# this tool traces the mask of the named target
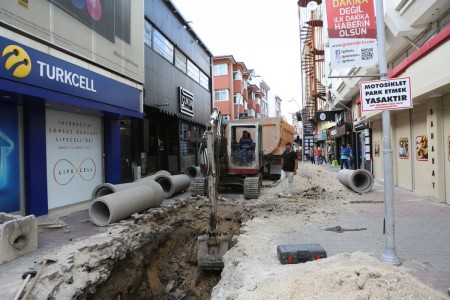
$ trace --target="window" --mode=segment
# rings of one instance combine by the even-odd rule
[[[228,71],[227,64],[216,64],[218,65],[214,65],[214,71],[213,69],[214,76],[219,76],[228,75]]]
[[[184,73],[186,73],[187,69],[187,60],[186,56],[177,49],[175,51],[175,66],[179,69]]]
[[[246,109],[247,111],[248,107],[248,102],[246,101],[244,101],[244,109]]]
[[[189,59],[187,62],[187,75],[191,78],[198,83],[199,83],[200,75],[200,71],[198,67],[193,64]]]
[[[214,97],[215,101],[228,101],[229,99],[229,93],[228,89],[222,89],[218,90],[215,90]]]
[[[174,50],[174,46],[159,32],[156,30],[154,30],[154,50],[170,62],[173,63]]]
[[[242,106],[243,102],[243,97],[241,93],[238,93],[234,94],[234,104],[241,104]]]
[[[200,85],[205,88],[205,89],[209,91],[209,77],[205,74],[202,72],[200,72]]]
[[[233,73],[233,79],[236,80],[242,80],[242,74],[240,70],[234,70]]]
[[[144,36],[144,40],[145,44],[151,48],[152,46],[152,37],[151,39],[152,33],[152,29],[153,29],[149,22],[145,21],[144,25],[145,31]]]

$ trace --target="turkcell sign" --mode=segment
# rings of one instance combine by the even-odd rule
[[[405,109],[409,109],[413,107],[411,96],[410,77],[405,78],[400,78],[385,80],[379,80],[360,82],[360,91],[362,107],[362,111],[396,110]]]
[[[62,93],[131,110],[137,112],[142,112],[142,108],[140,102],[140,90],[86,69],[44,53],[2,37],[0,37],[0,77],[5,79],[32,86]]]

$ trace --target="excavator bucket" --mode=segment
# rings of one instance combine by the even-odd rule
[[[228,238],[215,235],[211,235],[207,233],[202,235],[198,237],[198,247],[197,260],[199,268],[205,270],[222,270],[224,267],[223,257],[228,250]]]

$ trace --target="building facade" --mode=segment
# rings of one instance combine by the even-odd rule
[[[43,215],[54,209],[90,200],[93,188],[104,181],[115,184],[134,180],[140,168],[143,175],[161,169],[180,173],[186,165],[196,164],[196,148],[211,111],[211,53],[170,1],[104,1],[98,11],[74,2],[50,1],[5,1],[0,4],[2,15],[0,19],[0,47],[2,52],[0,66],[0,211],[14,213]]]
[[[40,215],[45,214],[51,209],[73,204],[90,199],[90,193],[96,185],[105,181],[116,183],[121,182],[120,145],[120,123],[123,118],[139,119],[143,117],[142,96],[144,78],[143,33],[143,20],[139,16],[144,3],[134,2],[109,2],[105,4],[101,16],[85,7],[78,7],[69,2],[41,1],[30,3],[23,1],[7,1],[1,3],[2,16],[0,20],[0,46],[2,53],[0,66],[0,161],[0,211]],[[115,11],[123,13],[116,16]]]
[[[243,62],[237,62],[231,54],[226,56],[215,56],[212,58],[213,66],[213,95],[214,107],[219,108],[223,116],[224,122],[235,119],[256,118],[268,117],[269,112],[269,107],[268,100],[270,88],[263,80],[255,80],[258,76],[254,74],[254,70],[248,69]]]
[[[144,117],[142,123],[136,124],[133,131],[134,136],[143,136],[135,146],[137,150],[130,149],[130,160],[141,166],[145,166],[141,170],[143,176],[162,169],[167,170],[174,174],[182,172],[189,166],[198,165],[198,150],[205,127],[212,111],[211,84],[211,53],[179,11],[171,1],[157,0],[146,0],[145,5],[145,50]]]
[[[388,66],[388,78],[409,78],[411,83],[412,109],[392,110],[390,114],[391,122],[391,141],[393,156],[394,184],[426,196],[437,202],[450,203],[450,129],[449,125],[450,61],[448,54],[450,50],[450,2],[443,0],[432,0],[428,1],[384,1],[386,54]],[[341,121],[346,125],[341,134],[345,143],[352,143],[356,154],[356,167],[370,170],[376,178],[383,178],[384,174],[383,151],[384,147],[381,111],[362,112],[359,86],[361,81],[369,81],[379,79],[374,75],[379,73],[377,66],[342,69],[329,69],[330,54],[325,30],[325,77],[322,81],[327,89],[326,104],[329,110],[344,110],[337,122]],[[306,5],[308,1],[298,1]],[[318,8],[325,3],[319,3]]]

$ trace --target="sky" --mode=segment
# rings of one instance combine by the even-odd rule
[[[297,0],[171,0],[183,15],[186,21],[191,21],[190,25],[214,56],[233,55],[236,61],[244,63],[248,69],[254,69],[256,74],[270,87],[269,93],[273,96],[278,95],[282,100],[282,113],[290,121],[290,113],[297,111],[302,102],[301,93],[300,44]],[[292,98],[297,101],[289,102]]]

